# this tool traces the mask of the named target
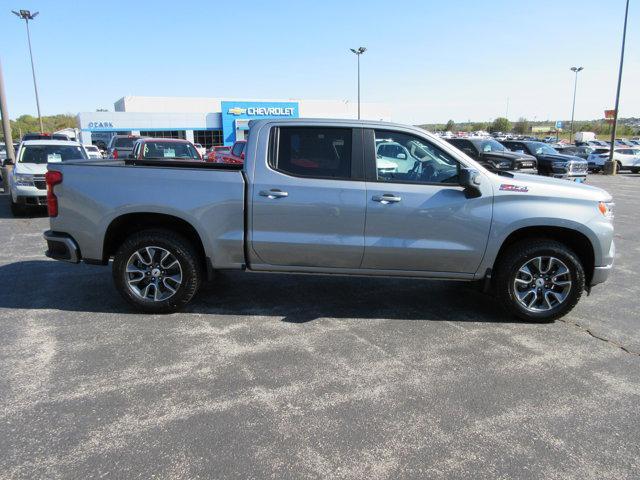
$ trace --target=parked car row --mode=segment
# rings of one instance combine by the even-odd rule
[[[530,173],[582,182],[586,180],[588,165],[586,160],[578,156],[563,154],[547,144],[539,141],[523,141],[506,140],[499,142],[489,137],[487,138],[452,138],[447,141],[481,164],[486,168],[494,172],[503,171],[509,171],[519,173]]]

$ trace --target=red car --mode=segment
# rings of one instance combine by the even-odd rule
[[[213,146],[208,153],[205,158],[207,162],[220,163],[217,159],[224,154],[228,154],[232,148],[229,146]]]
[[[245,157],[245,150],[247,142],[246,140],[235,141],[229,153],[223,154],[219,157],[217,163],[234,164],[243,164]]]
[[[129,159],[144,160],[172,160],[201,161],[203,160],[196,148],[191,142],[183,139],[159,138],[141,138],[134,143],[132,152],[128,157]]]

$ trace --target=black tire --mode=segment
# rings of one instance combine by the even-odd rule
[[[169,313],[177,311],[189,303],[196,294],[202,282],[203,274],[201,259],[191,242],[182,236],[169,230],[154,229],[141,231],[133,234],[126,239],[118,249],[114,257],[112,272],[116,288],[126,301],[137,309],[150,313]],[[128,285],[127,263],[135,252],[146,247],[153,247],[153,246],[162,248],[170,252],[179,263],[183,280],[172,296],[164,300],[155,301],[138,296]]]
[[[522,240],[512,245],[501,255],[496,268],[497,272],[495,278],[495,292],[503,307],[510,313],[523,320],[533,322],[550,322],[565,315],[574,308],[580,299],[585,286],[585,278],[584,269],[579,258],[572,250],[562,243],[549,239]],[[516,295],[514,283],[519,270],[526,262],[541,256],[552,256],[563,262],[569,271],[571,283],[565,299],[560,303],[548,310],[532,312],[521,304]]]
[[[10,208],[11,212],[14,217],[21,217],[25,216],[26,212],[25,206],[13,202],[12,198],[10,196]]]

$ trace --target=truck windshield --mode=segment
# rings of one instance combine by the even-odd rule
[[[142,157],[146,159],[159,159],[172,158],[200,160],[200,156],[194,147],[188,143],[160,141],[158,142],[146,142],[144,145]]]
[[[487,140],[482,143],[481,147],[483,152],[502,152],[506,150],[504,146],[498,142],[494,140]]]
[[[116,138],[114,141],[114,147],[117,148],[130,148],[134,145],[133,144],[137,139],[137,137],[119,137],[121,138]]]
[[[24,163],[39,164],[53,163],[70,160],[80,160],[88,158],[80,146],[66,145],[59,146],[57,145],[25,145],[22,149],[18,162]]]
[[[543,143],[539,142],[536,142],[531,145],[532,146],[532,150],[538,155],[551,155],[558,154],[559,152],[553,148]]]

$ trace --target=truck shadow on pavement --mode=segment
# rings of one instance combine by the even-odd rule
[[[342,277],[277,274],[255,274],[239,272],[218,273],[214,282],[204,284],[197,298],[178,315],[186,316],[190,313],[247,317],[280,317],[281,321],[291,323],[305,323],[321,318],[335,318],[486,322],[509,322],[518,321],[503,312],[495,299],[479,292],[464,283],[402,279]],[[110,267],[66,264],[49,260],[31,260],[0,265],[0,308],[34,310],[46,309],[77,312],[98,313],[139,314],[124,302],[113,286]]]

